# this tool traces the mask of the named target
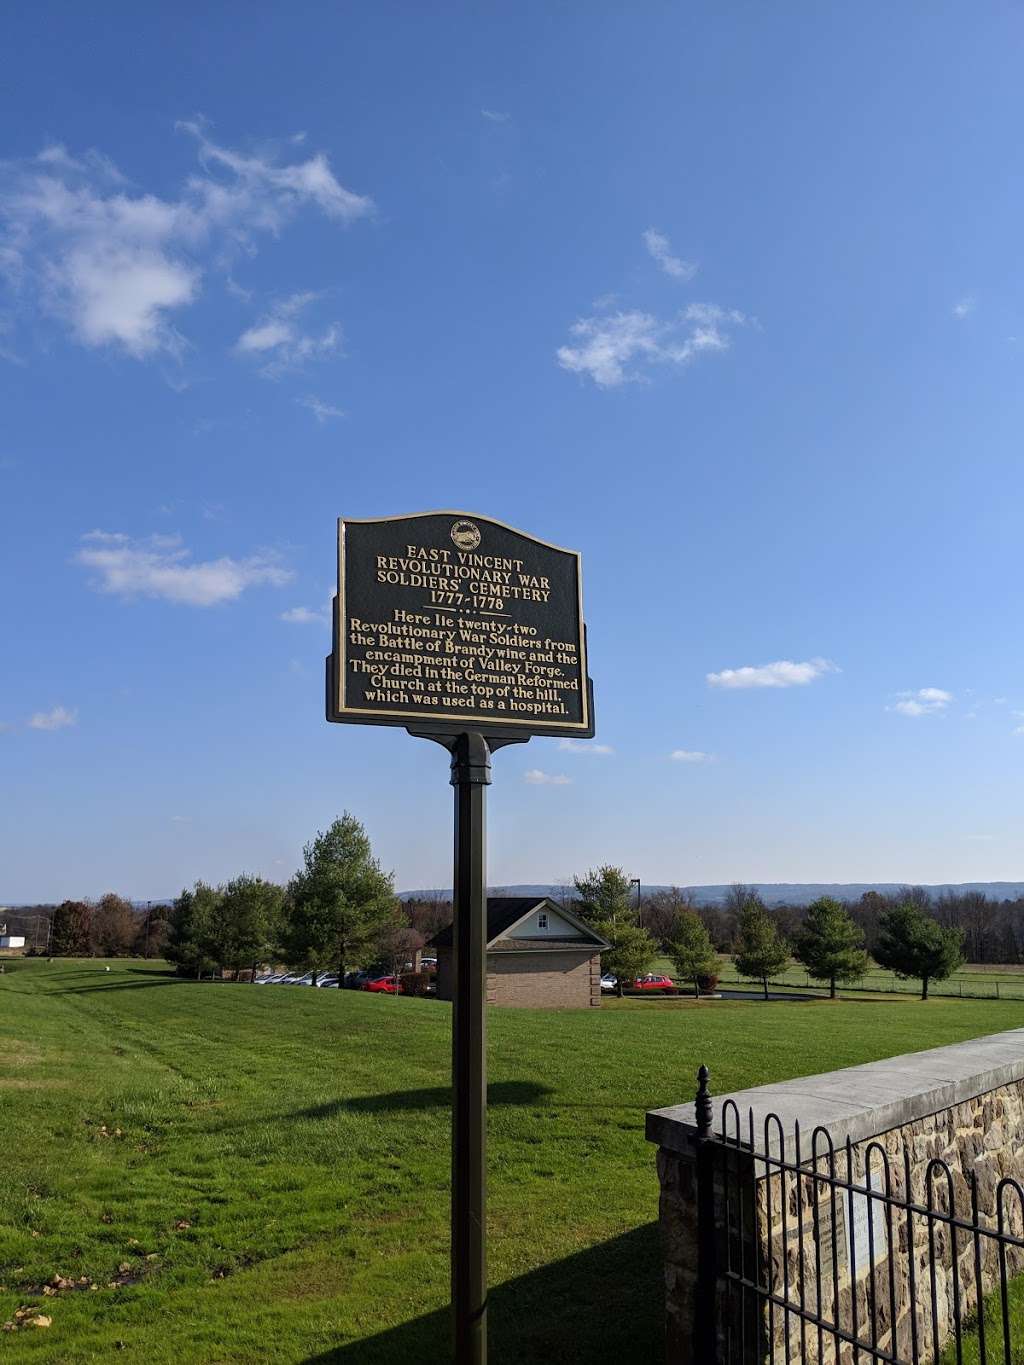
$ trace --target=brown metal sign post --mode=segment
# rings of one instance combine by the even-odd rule
[[[588,678],[579,555],[485,517],[458,512],[438,512],[369,520],[339,520],[338,591],[334,608],[334,649],[327,661],[327,719],[332,722],[395,725],[444,745],[451,755],[451,785],[455,788],[453,971],[452,1287],[454,1358],[458,1365],[485,1365],[487,1354],[486,1193],[486,788],[491,782],[491,753],[504,745],[525,742],[534,735],[590,737],[594,734],[592,689]]]

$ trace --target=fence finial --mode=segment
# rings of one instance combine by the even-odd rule
[[[712,1098],[709,1087],[709,1068],[703,1063],[697,1072],[698,1087],[696,1095],[697,1136],[701,1141],[710,1138],[712,1130],[713,1112]]]

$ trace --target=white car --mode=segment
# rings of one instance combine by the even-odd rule
[[[602,993],[616,993],[618,984],[617,978],[611,974],[602,975],[600,984]]]

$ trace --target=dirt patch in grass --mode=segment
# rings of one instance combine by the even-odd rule
[[[54,1079],[46,1080],[35,1078],[20,1078],[0,1076],[0,1089],[4,1089],[24,1091],[37,1090],[67,1089],[70,1082]]]
[[[43,1052],[38,1046],[26,1041],[11,1038],[4,1043],[3,1060],[5,1067],[22,1067],[36,1065],[42,1060]]]

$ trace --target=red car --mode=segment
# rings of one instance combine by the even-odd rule
[[[648,991],[668,991],[676,989],[675,984],[671,978],[663,975],[649,973],[643,977],[635,980],[633,989]]]
[[[393,975],[384,975],[366,980],[363,989],[369,992],[395,994],[400,993],[401,989],[399,979]]]

